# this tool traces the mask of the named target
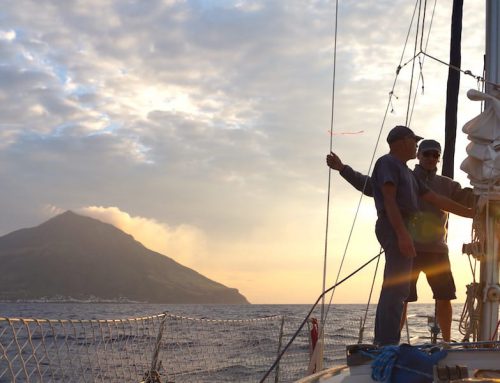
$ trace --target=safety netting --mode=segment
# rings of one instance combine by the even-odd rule
[[[194,318],[166,313],[138,318],[102,320],[63,320],[12,318],[0,318],[0,382],[216,382],[257,382],[268,369],[296,330],[302,318],[279,315],[262,318],[242,319],[218,319]],[[311,325],[304,327],[266,381],[271,382],[290,382],[307,375],[311,348]],[[324,361],[326,365],[343,364],[345,356],[345,345],[359,341],[360,319],[347,320],[343,317],[330,320],[325,329]]]

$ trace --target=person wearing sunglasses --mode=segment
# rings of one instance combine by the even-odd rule
[[[408,225],[409,230],[412,237],[417,255],[413,260],[412,273],[410,284],[410,292],[405,302],[401,323],[401,329],[406,317],[407,303],[417,301],[417,282],[420,272],[425,272],[429,284],[433,292],[433,296],[436,301],[436,311],[437,321],[441,329],[443,340],[449,343],[451,339],[452,308],[451,300],[456,299],[456,289],[450,265],[448,247],[446,242],[448,213],[440,209],[420,198],[419,203],[420,212]],[[425,184],[429,189],[462,205],[472,208],[476,202],[471,188],[462,188],[460,184],[450,178],[437,174],[437,166],[441,156],[441,145],[436,141],[431,139],[421,140],[417,153],[418,163],[413,170],[414,176]],[[353,170],[350,166],[343,164],[340,158],[333,152],[327,155],[327,163],[330,168],[339,171],[340,175],[358,190],[369,196],[373,196],[372,178]]]

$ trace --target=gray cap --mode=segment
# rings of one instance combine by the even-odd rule
[[[416,139],[417,142],[423,139],[422,137],[415,135],[415,133],[409,128],[405,126],[399,125],[393,128],[388,134],[387,138],[387,142],[390,144],[396,141],[404,138],[409,137]]]
[[[425,139],[427,140],[424,140],[420,143],[418,148],[418,152],[433,151],[437,151],[440,155],[442,151],[440,143],[434,140],[430,139]]]

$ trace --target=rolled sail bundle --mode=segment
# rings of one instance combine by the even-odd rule
[[[467,94],[470,100],[479,101],[486,101],[486,107],[484,111],[473,119],[464,125],[462,131],[467,134],[470,141],[466,149],[468,156],[461,164],[461,169],[467,173],[471,183],[474,187],[475,193],[483,195],[492,193],[496,194],[500,194],[500,99],[488,94],[473,90],[469,90]]]

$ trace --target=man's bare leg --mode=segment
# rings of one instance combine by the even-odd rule
[[[441,329],[442,337],[445,342],[450,342],[451,338],[452,309],[451,302],[450,300],[436,300],[437,312],[437,321]]]

